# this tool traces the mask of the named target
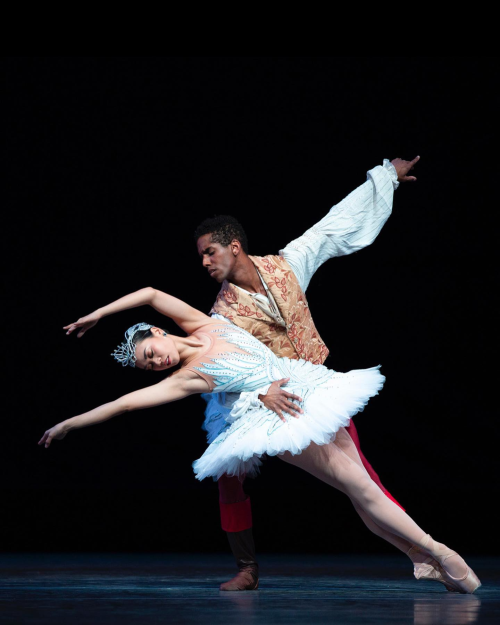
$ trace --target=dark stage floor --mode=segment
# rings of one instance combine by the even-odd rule
[[[500,559],[470,558],[470,562],[484,585],[473,596],[448,593],[439,583],[418,582],[412,578],[410,564],[404,557],[370,556],[267,555],[261,557],[261,588],[256,592],[221,593],[217,587],[233,570],[230,556],[203,554],[4,554],[1,559],[0,622],[15,625],[37,623],[50,625],[87,623],[92,625],[169,623],[184,624],[192,623],[221,624],[298,624],[333,623],[337,625],[378,623],[383,624],[447,625],[500,623]]]

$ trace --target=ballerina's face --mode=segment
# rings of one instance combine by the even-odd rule
[[[207,234],[200,237],[197,241],[197,246],[198,252],[202,260],[203,267],[207,269],[210,276],[220,283],[227,279],[232,271],[241,248],[241,243],[236,239],[232,241],[230,245],[224,246],[216,242],[212,242],[212,234]]]
[[[170,335],[163,336],[163,330],[154,327],[150,329],[154,336],[146,338],[137,344],[136,349],[136,360],[135,367],[150,371],[161,371],[166,370],[178,364],[180,359],[178,351]]]

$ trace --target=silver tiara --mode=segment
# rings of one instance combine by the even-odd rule
[[[153,325],[145,323],[138,323],[128,329],[125,333],[125,342],[121,343],[115,351],[111,355],[124,366],[128,366],[135,367],[136,359],[135,351],[136,349],[136,344],[134,341],[135,334],[139,331],[147,330],[153,327]]]

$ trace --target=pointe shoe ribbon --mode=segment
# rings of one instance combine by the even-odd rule
[[[430,556],[418,546],[414,545],[408,550],[407,554],[412,560],[412,555],[418,553],[427,557],[421,562],[413,562],[414,568],[414,577],[418,580],[424,580],[437,581],[443,584],[449,592],[458,592],[458,590],[446,580],[443,577],[439,563]]]
[[[438,563],[440,574],[446,587],[450,586],[457,592],[464,594],[472,594],[481,586],[481,582],[469,566],[464,561],[466,568],[466,572],[462,577],[458,578],[454,577],[446,570],[445,565],[446,560],[454,556],[459,556],[456,551],[451,550],[444,546],[438,548],[435,542],[429,534],[427,534],[419,547],[426,553],[431,554],[431,557]],[[428,546],[431,541],[432,547]]]

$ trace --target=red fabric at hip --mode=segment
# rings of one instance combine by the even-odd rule
[[[371,478],[384,493],[391,500],[403,510],[406,510],[399,503],[389,492],[382,484],[378,475],[365,457],[361,450],[360,446],[359,437],[356,428],[352,419],[351,418],[350,425],[345,429],[348,433],[353,441],[356,447],[363,465],[367,471]]]

